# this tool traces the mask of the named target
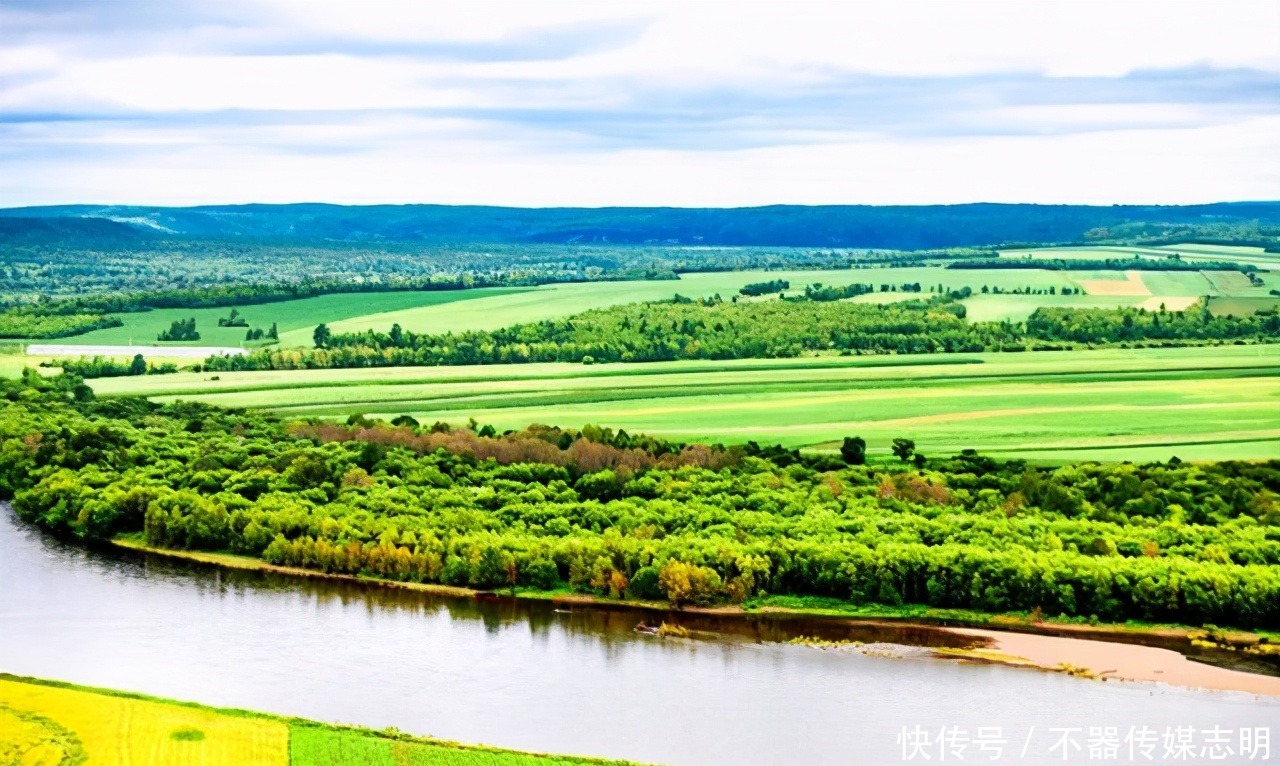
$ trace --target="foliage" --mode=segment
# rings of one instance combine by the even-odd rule
[[[200,334],[196,329],[196,321],[193,317],[186,320],[175,320],[169,329],[158,334],[156,340],[168,342],[197,341],[201,338]]]
[[[1044,469],[969,453],[917,467],[901,463],[843,467],[837,458],[797,459],[789,451],[692,449],[593,427],[578,433],[545,429],[494,437],[436,427],[289,425],[271,417],[185,404],[160,405],[126,399],[74,402],[74,381],[29,379],[0,384],[8,404],[0,418],[0,496],[10,496],[19,515],[60,534],[90,539],[143,531],[151,545],[238,552],[279,564],[401,580],[496,587],[560,584],[603,596],[658,592],[679,605],[741,600],[765,593],[842,598],[855,603],[912,604],[993,611],[1042,609],[1045,614],[1241,626],[1276,625],[1280,619],[1280,463],[1076,465]]]
[[[218,327],[248,327],[248,321],[244,317],[240,316],[238,309],[233,308],[227,317],[219,318],[218,323]]]
[[[746,284],[737,291],[742,295],[747,296],[758,296],[782,292],[790,288],[790,281],[783,279],[778,279]]]
[[[863,465],[866,461],[866,441],[860,437],[845,437],[842,442],[840,449],[840,453],[843,460],[850,465]]]
[[[105,328],[122,326],[123,322],[117,318],[99,314],[70,314],[48,315],[29,310],[0,311],[0,338],[47,339],[67,337]]]
[[[1235,239],[1275,237],[1280,217],[1276,203],[1254,202],[1186,206],[979,204],[932,206],[807,206],[779,205],[751,208],[518,208],[424,205],[341,206],[316,204],[216,206],[169,208],[142,206],[89,206],[26,208],[0,213],[0,232],[9,240],[65,243],[82,238],[95,240],[182,241],[200,237],[223,240],[304,243],[342,241],[347,243],[394,242],[419,246],[458,243],[511,244],[609,242],[635,245],[656,242],[698,246],[806,246],[914,249],[993,244],[1005,242],[1105,240],[1120,234],[1143,238],[1178,233]],[[140,222],[128,226],[121,219]]]
[[[168,362],[159,364],[148,363],[141,354],[135,354],[132,360],[126,363],[114,358],[106,358],[101,356],[58,359],[49,362],[44,366],[60,368],[66,373],[85,378],[100,378],[172,373],[177,371],[177,365]]]
[[[1280,339],[1280,317],[1274,312],[1259,312],[1243,316],[1216,316],[1201,302],[1185,310],[1172,312],[1165,310],[1149,311],[1143,308],[1091,309],[1067,309],[1042,307],[1033,312],[1026,324],[1028,333],[1040,339],[1089,343],[1125,342],[1139,340],[1189,340],[1255,338]]]
[[[585,312],[565,319],[516,325],[498,330],[429,335],[403,331],[397,326],[388,333],[333,334],[325,324],[315,329],[316,350],[263,350],[244,356],[208,358],[203,367],[213,371],[409,365],[459,365],[540,362],[638,362],[698,359],[785,358],[830,351],[853,354],[959,352],[1053,348],[1055,342],[1122,343],[1137,341],[1270,340],[1280,339],[1280,320],[1274,315],[1212,317],[1200,303],[1183,312],[1148,312],[1144,309],[1038,309],[1025,325],[1008,322],[965,322],[966,307],[956,300],[968,296],[968,290],[882,305],[799,299],[725,303],[717,298],[628,304]],[[1089,332],[1073,331],[1083,325]]]
[[[972,259],[951,263],[946,266],[952,269],[1023,269],[1081,271],[1105,270],[1110,271],[1239,271],[1247,275],[1257,271],[1257,266],[1230,261],[1183,260],[1179,255],[1172,253],[1166,257],[1158,258],[1136,256],[1128,258],[1085,259],[1049,258],[1012,258]]]

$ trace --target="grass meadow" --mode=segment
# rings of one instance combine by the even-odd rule
[[[98,380],[91,383],[100,396],[137,394],[161,400],[195,400],[223,406],[265,408],[290,416],[344,419],[355,414],[388,419],[406,413],[425,423],[440,420],[460,425],[471,418],[504,430],[542,423],[571,427],[594,423],[685,441],[758,442],[824,450],[835,448],[844,436],[863,436],[872,455],[887,455],[893,437],[913,438],[925,454],[951,454],[966,448],[1049,461],[1150,459],[1280,458],[1280,348],[1273,346],[1226,346],[1176,349],[1104,349],[1095,351],[859,357],[580,366],[568,364],[259,372],[173,375]]]
[[[18,766],[567,766],[627,766],[621,762],[532,754],[415,738],[402,735],[326,725],[235,710],[226,710],[0,674],[0,764]]]

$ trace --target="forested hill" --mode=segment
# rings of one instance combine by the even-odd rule
[[[1244,202],[1186,206],[1083,206],[1011,204],[975,204],[944,206],[780,206],[724,209],[668,208],[518,208],[424,205],[345,206],[320,204],[211,206],[183,208],[85,205],[0,209],[0,244],[80,244],[98,234],[84,224],[94,220],[113,243],[125,236],[144,242],[157,238],[258,240],[299,243],[336,242],[485,243],[579,243],[780,246],[921,249],[975,245],[1195,239],[1269,245],[1280,242],[1280,202]]]

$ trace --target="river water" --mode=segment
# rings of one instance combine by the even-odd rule
[[[218,570],[151,557],[65,546],[19,521],[0,503],[0,671],[237,707],[529,750],[615,757],[664,764],[864,764],[924,762],[920,752],[899,742],[904,727],[938,762],[937,732],[943,727],[973,741],[983,726],[986,740],[1006,739],[998,759],[993,744],[980,753],[974,741],[959,749],[966,762],[1062,763],[1062,749],[1050,749],[1065,736],[1068,763],[1089,761],[1090,727],[1116,727],[1116,762],[1129,762],[1129,727],[1149,726],[1162,739],[1170,726],[1195,726],[1196,749],[1221,735],[1203,733],[1214,726],[1229,733],[1234,757],[1219,762],[1239,762],[1239,729],[1269,726],[1280,738],[1280,702],[1234,693],[1188,691],[1154,685],[1088,681],[1057,674],[923,658],[884,657],[773,642],[790,634],[813,632],[808,622],[766,618],[738,624],[736,635],[720,640],[672,640],[636,633],[637,613],[457,599],[364,585]],[[932,631],[850,633],[865,639],[935,644],[949,640]]]

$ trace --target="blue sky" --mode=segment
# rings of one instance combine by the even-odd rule
[[[1170,203],[1280,198],[1280,2],[969,2],[432,2],[0,0],[0,205],[88,202],[175,204],[264,201],[421,202],[530,205],[717,205],[1019,201],[1055,203]]]

